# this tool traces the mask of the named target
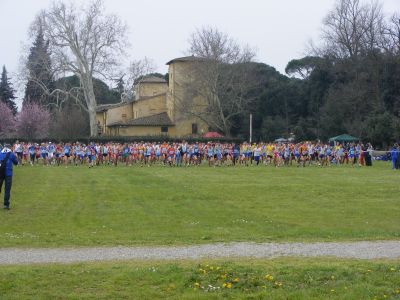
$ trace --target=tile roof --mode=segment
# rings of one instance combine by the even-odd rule
[[[133,100],[118,102],[120,103],[106,104],[98,105],[96,108],[96,112],[101,112],[106,111],[111,108],[122,106],[129,104],[133,102],[134,102],[134,98]]]
[[[128,121],[121,121],[108,124],[106,125],[110,127],[117,126],[174,126],[174,124],[171,120],[166,112],[162,112],[164,113],[161,113],[150,116],[127,120]]]
[[[146,77],[139,81],[139,83],[167,83],[167,81],[163,78],[158,77],[154,76],[148,76],[150,77]]]
[[[205,58],[199,57],[192,55],[193,56],[189,56],[177,58],[173,59],[166,63],[166,65],[170,65],[172,63],[176,62],[180,62],[197,61],[201,61],[205,60]]]

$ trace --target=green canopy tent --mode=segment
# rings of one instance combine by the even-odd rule
[[[359,138],[351,136],[352,135],[345,134],[341,134],[343,135],[336,136],[329,139],[329,142],[356,142],[360,140]]]

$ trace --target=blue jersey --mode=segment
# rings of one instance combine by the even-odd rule
[[[35,146],[31,146],[28,148],[29,154],[33,155],[34,153],[35,155]]]
[[[55,146],[51,144],[51,145],[48,146],[48,152],[50,153],[54,153],[55,151]]]

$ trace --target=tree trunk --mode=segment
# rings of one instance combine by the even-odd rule
[[[86,74],[82,76],[82,83],[84,91],[84,94],[87,106],[89,116],[90,124],[90,137],[94,137],[98,136],[98,129],[96,119],[96,105],[97,107],[93,86],[93,82],[91,76]]]

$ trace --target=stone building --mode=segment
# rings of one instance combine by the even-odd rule
[[[135,87],[135,99],[125,102],[109,105],[101,105],[97,107],[97,119],[100,135],[111,136],[157,136],[164,135],[172,137],[199,136],[209,131],[209,126],[202,120],[194,116],[189,116],[180,109],[181,100],[188,96],[188,81],[193,80],[192,74],[195,64],[200,60],[192,55],[188,57],[177,58],[168,62],[169,70],[169,84],[164,79],[156,77],[147,77],[140,81]],[[206,106],[203,98],[197,97],[191,101],[192,105],[196,105],[195,109],[204,110]]]

